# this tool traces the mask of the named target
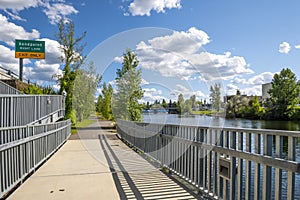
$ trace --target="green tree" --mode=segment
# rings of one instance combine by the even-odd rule
[[[241,94],[239,90],[237,90],[237,93],[232,98],[227,101],[226,106],[226,117],[232,118],[236,118],[245,117],[247,113],[247,111],[249,104],[249,99],[245,97],[240,95]]]
[[[178,109],[178,113],[181,114],[183,113],[184,101],[184,99],[183,94],[179,94],[177,102]]]
[[[185,100],[185,101],[182,108],[181,112],[184,114],[191,114],[192,112],[192,100],[190,99],[189,99]]]
[[[65,102],[66,106],[65,107],[65,118],[71,118],[73,122],[76,121],[74,114],[75,112],[72,107],[72,99],[73,95],[74,83],[80,67],[83,63],[85,58],[82,54],[85,45],[81,44],[86,34],[85,32],[79,37],[75,37],[75,27],[73,21],[66,21],[61,20],[58,24],[58,33],[55,33],[55,36],[60,45],[60,48],[62,53],[61,60],[64,66],[62,75],[55,75],[60,86],[59,92],[61,95],[64,90],[67,94]]]
[[[221,106],[222,103],[221,98],[221,90],[220,92],[221,87],[220,84],[215,84],[215,85],[210,87],[210,96],[212,104],[212,108],[218,111],[219,113]]]
[[[270,101],[268,105],[268,109],[269,113],[268,114],[271,118],[280,119],[284,119],[293,118],[296,112],[296,106],[299,102],[300,84],[299,80],[297,83],[297,79],[296,76],[290,69],[286,68],[281,70],[280,74],[275,74],[272,81],[272,87],[269,91],[270,97]]]
[[[196,95],[192,95],[190,98],[191,102],[191,106],[193,110],[196,106]]]
[[[73,101],[72,105],[74,110],[76,111],[76,115],[77,121],[81,121],[84,119],[88,118],[95,110],[95,94],[98,86],[101,80],[101,76],[97,74],[94,66],[92,62],[84,69],[79,69],[77,73],[76,79],[74,81],[74,90],[72,91],[73,97]]]
[[[98,99],[99,107],[98,111],[99,111],[104,119],[109,120],[114,120],[114,119],[111,106],[112,106],[112,101],[113,89],[111,85],[109,84],[108,83],[108,87],[104,81],[102,88],[102,95],[99,95]]]
[[[122,68],[117,70],[116,87],[116,94],[113,103],[113,110],[116,119],[120,118],[121,119],[135,121],[142,121],[142,113],[143,105],[138,102],[143,96],[143,92],[141,86],[141,70],[137,68],[139,62],[135,54],[129,49],[127,49],[123,56]]]
[[[261,106],[259,100],[257,96],[255,96],[254,98],[253,96],[251,103],[249,104],[251,104],[248,110],[247,111],[247,118],[260,119],[262,118],[265,112],[264,108]]]

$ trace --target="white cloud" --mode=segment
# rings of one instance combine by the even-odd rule
[[[296,50],[297,49],[300,49],[300,45],[295,45]]]
[[[165,9],[174,9],[172,8],[180,9],[181,7],[181,0],[135,0],[129,4],[129,12],[134,16],[145,16],[143,15],[149,16],[151,15],[151,11],[153,10],[158,13],[164,13],[165,11]]]
[[[0,33],[0,41],[1,41],[12,47],[14,47],[15,43],[15,39],[35,39],[40,37],[40,34],[36,29],[32,29],[31,32],[27,32],[24,28],[8,21],[8,19],[4,16],[0,14],[0,22],[1,26]]]
[[[230,52],[226,52],[221,55],[205,52],[200,48],[209,42],[209,36],[204,32],[193,27],[186,31],[179,32],[175,31],[173,34],[161,37],[157,37],[145,42],[144,40],[138,44],[136,48],[136,52],[141,64],[142,68],[158,71],[165,77],[176,77],[185,80],[190,80],[201,75],[201,78],[207,81],[209,80],[222,79],[226,80],[241,75],[254,73],[248,66],[244,58],[239,56],[232,56]]]
[[[191,96],[196,95],[196,98],[200,100],[201,99],[209,98],[209,96],[204,94],[203,92],[199,90],[197,91],[191,90],[193,89],[188,89],[188,88],[180,84],[177,84],[175,89],[170,92],[170,95],[174,95],[176,98],[177,101],[177,97],[181,94],[183,95],[184,99],[189,99]]]
[[[144,91],[144,95],[142,99],[142,102],[148,102],[146,101],[153,102],[156,100],[160,100],[160,101],[164,99],[166,100],[166,97],[162,96],[162,91],[155,88],[144,88],[143,91]]]
[[[19,63],[18,59],[15,58],[15,52],[12,50],[2,45],[0,45],[0,66],[4,67],[5,69],[10,70],[17,74],[18,74],[19,68]],[[26,62],[26,60],[23,61]]]
[[[45,41],[45,55],[46,53],[45,59],[48,64],[57,64],[61,63],[60,57],[63,56],[63,55],[59,47],[60,45],[57,41],[46,38],[38,39],[41,41]]]
[[[285,53],[286,54],[290,52],[291,48],[290,44],[286,42],[282,42],[279,46],[279,52],[281,53]]]
[[[76,14],[79,12],[71,5],[69,5],[61,3],[57,3],[51,4],[47,3],[43,5],[45,5],[45,9],[43,11],[47,16],[49,19],[51,24],[55,24],[61,19],[67,19],[67,17],[65,17],[72,14]]]
[[[226,95],[235,95],[237,91],[238,89],[239,91],[239,87],[231,83],[229,83],[228,85],[227,83],[226,90]]]
[[[240,85],[262,85],[262,84],[271,82],[275,73],[269,72],[263,72],[263,73],[256,75],[248,79],[242,78],[237,77],[232,80],[231,79],[231,83],[237,84]]]
[[[58,74],[62,74],[62,70],[60,68],[60,64],[50,64],[45,61],[47,60],[39,60],[34,63],[35,66],[33,67],[25,67],[24,70],[24,75],[26,78],[27,79],[31,80],[46,81],[50,81],[48,82],[54,81],[53,76],[53,75]]]
[[[256,85],[254,86],[242,89],[241,92],[243,94],[247,94],[245,95],[252,96],[250,95],[255,96],[261,96],[262,94],[262,86],[260,85]]]
[[[0,1],[0,9],[7,10],[12,10],[14,12],[26,9],[32,7],[37,7],[40,1],[41,0],[25,0],[27,1],[21,0],[3,0],[5,1]]]
[[[260,85],[271,82],[275,73],[269,72],[264,72],[260,74],[253,77],[248,80],[248,83],[252,85]]]
[[[0,9],[4,10],[12,19],[21,20],[22,20],[26,21],[19,16],[19,11],[30,8],[37,8],[39,7],[43,9],[43,11],[47,16],[51,24],[55,24],[60,19],[67,19],[67,16],[72,14],[76,14],[79,12],[72,5],[68,4],[65,3],[65,0],[29,0],[23,1],[25,0],[10,0],[8,1],[0,1]]]
[[[118,57],[118,56],[114,58],[114,61],[118,63],[122,63],[123,61],[123,57]]]

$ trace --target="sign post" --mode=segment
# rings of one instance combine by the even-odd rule
[[[23,58],[36,59],[45,59],[45,41],[24,40],[23,40],[15,40],[15,58],[19,58],[19,78],[22,82],[23,78]]]

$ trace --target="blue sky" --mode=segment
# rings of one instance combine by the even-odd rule
[[[243,94],[254,95],[261,95],[261,84],[272,81],[273,74],[288,66],[299,78],[300,42],[300,2],[296,0],[288,1],[255,0],[249,1],[228,0],[224,1],[208,0],[111,0],[92,1],[44,0],[22,0],[0,1],[0,66],[18,72],[18,59],[14,58],[14,39],[34,39],[46,41],[46,60],[24,60],[25,67],[24,74],[27,79],[43,84],[56,84],[52,78],[53,74],[61,73],[61,67],[59,59],[60,53],[54,34],[57,29],[56,23],[60,17],[73,20],[77,35],[87,31],[85,53],[103,75],[103,81],[113,83],[116,68],[121,67],[120,60],[122,53],[129,47],[135,51],[140,61],[140,67],[143,72],[143,88],[145,92],[144,101],[162,100],[162,98],[176,100],[178,94],[183,93],[186,98],[194,94],[200,99],[209,99],[209,85],[216,83],[222,83],[223,94],[234,94],[238,88]]]

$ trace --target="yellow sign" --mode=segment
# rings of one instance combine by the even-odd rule
[[[45,59],[45,53],[31,52],[15,52],[15,58],[23,58],[38,59]]]

